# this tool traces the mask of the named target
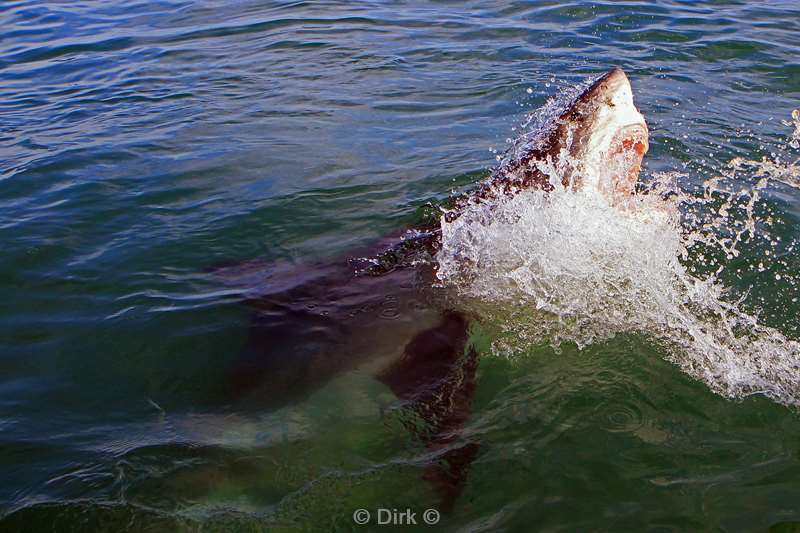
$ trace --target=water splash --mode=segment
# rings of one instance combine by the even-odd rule
[[[589,190],[572,192],[558,186],[553,192],[525,191],[513,197],[500,195],[495,202],[467,206],[461,217],[449,223],[442,219],[442,248],[437,254],[439,282],[454,288],[465,306],[501,329],[493,349],[503,353],[518,353],[533,344],[575,342],[580,348],[622,333],[645,334],[663,347],[667,357],[688,374],[706,383],[713,391],[734,399],[759,393],[786,405],[800,405],[800,344],[776,327],[765,326],[757,305],[751,304],[751,286],[741,287],[744,273],[774,271],[774,282],[782,287],[782,297],[797,300],[800,279],[788,269],[787,256],[797,249],[797,242],[784,242],[774,233],[775,217],[762,197],[771,180],[800,188],[800,168],[777,153],[756,162],[737,157],[696,191],[684,191],[677,187],[679,172],[655,174],[649,187],[630,197],[624,204],[611,206],[602,195]],[[795,134],[787,140],[786,150],[794,148],[800,131],[800,118],[794,113]],[[544,116],[551,116],[556,104],[548,104]],[[529,117],[526,127],[536,126],[538,119]]]
[[[497,155],[498,168],[505,167],[521,158],[526,154],[541,147],[556,125],[556,119],[566,111],[569,105],[588,88],[596,79],[588,78],[572,86],[566,86],[555,96],[548,98],[544,104],[534,112],[527,114],[519,127],[511,128],[514,132],[518,134],[516,138],[506,140],[510,145],[509,149],[502,155]]]
[[[784,124],[788,126],[794,126],[795,130],[792,135],[788,142],[789,146],[795,149],[800,149],[800,109],[795,109],[792,113],[792,122],[787,121],[783,121]]]

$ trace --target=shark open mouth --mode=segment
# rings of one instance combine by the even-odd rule
[[[613,195],[626,195],[634,192],[641,168],[642,161],[649,147],[647,128],[638,123],[626,126],[618,131],[611,142],[608,157],[608,167],[613,174],[608,181],[613,185]]]

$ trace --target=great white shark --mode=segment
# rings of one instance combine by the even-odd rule
[[[508,158],[471,191],[454,199],[438,221],[399,231],[366,248],[335,260],[302,265],[251,261],[213,269],[227,283],[240,288],[252,313],[246,347],[231,369],[231,393],[257,401],[261,408],[277,408],[303,399],[337,375],[356,368],[371,373],[398,398],[397,406],[415,415],[403,418],[414,439],[426,449],[431,460],[424,474],[440,496],[439,509],[448,510],[462,491],[470,465],[479,452],[479,443],[461,434],[469,418],[476,387],[477,352],[469,343],[470,316],[452,307],[434,288],[436,264],[434,257],[441,245],[441,224],[457,219],[468,206],[533,189],[550,192],[560,185],[568,191],[593,188],[614,204],[634,193],[643,157],[648,149],[648,128],[643,116],[635,107],[630,82],[621,68],[613,68],[595,80],[536,133],[535,138],[512,148]]]

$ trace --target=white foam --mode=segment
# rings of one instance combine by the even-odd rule
[[[787,183],[798,182],[798,168],[775,160],[755,162],[736,159],[719,175],[707,181],[704,193],[693,196],[676,190],[668,201],[659,194],[674,186],[674,174],[655,175],[653,192],[635,195],[624,205],[611,207],[602,195],[588,190],[575,193],[558,187],[552,192],[528,191],[490,203],[471,205],[451,224],[442,220],[442,247],[437,256],[439,281],[456,289],[465,306],[472,308],[504,330],[494,345],[499,353],[520,353],[532,343],[548,342],[554,346],[573,341],[580,347],[623,333],[645,334],[665,348],[668,358],[689,374],[706,383],[715,392],[734,399],[758,393],[784,404],[800,405],[800,343],[759,322],[758,317],[743,310],[744,294],[721,282],[729,261],[739,256],[742,245],[756,238],[758,231],[768,231],[770,220],[756,216],[756,206],[771,176]],[[776,278],[797,297],[798,281],[789,271]],[[768,242],[776,242],[771,235],[761,235]]]

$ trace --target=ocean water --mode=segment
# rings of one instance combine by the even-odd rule
[[[8,0],[0,8],[0,531],[381,531],[380,510],[413,511],[420,531],[800,531],[800,329],[800,247],[800,118],[791,113],[800,107],[800,6],[796,1],[624,2],[49,2]],[[464,360],[451,396],[459,410],[425,411],[377,379],[384,354],[401,349],[440,308],[401,293],[337,349],[326,373],[305,361],[338,325],[336,313],[322,322],[287,313],[286,337],[258,336],[292,373],[251,372],[246,392],[236,371],[253,355],[252,291],[267,271],[297,281],[320,265],[360,254],[364,246],[421,221],[453,194],[484,178],[510,144],[537,123],[529,114],[560,94],[615,65],[625,68],[651,135],[641,183],[670,189],[676,211],[668,221],[633,220],[562,197],[553,204],[525,197],[491,212],[479,211],[448,229],[436,285],[457,287],[446,301],[470,312]],[[214,269],[244,262],[256,275],[232,285]],[[416,421],[449,431],[427,440]],[[355,523],[359,508],[371,513],[367,525]],[[436,509],[435,525],[422,520],[426,509]],[[436,417],[459,422],[437,427]]]

